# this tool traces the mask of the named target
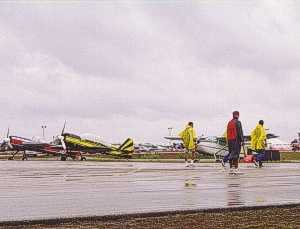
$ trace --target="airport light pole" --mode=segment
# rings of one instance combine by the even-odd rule
[[[46,125],[42,125],[41,127],[43,131],[43,139],[45,139],[45,129],[48,127]]]
[[[170,138],[172,135],[172,133],[173,127],[169,127],[168,129],[169,133]]]
[[[169,133],[169,137],[173,136],[172,135],[173,127],[169,127],[168,129]],[[169,145],[171,148],[172,143],[170,139],[169,141]]]

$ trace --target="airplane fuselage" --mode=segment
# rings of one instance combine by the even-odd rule
[[[42,143],[36,142],[30,139],[16,136],[10,136],[10,145],[12,146],[12,150],[15,151],[31,151],[44,153],[51,154],[57,154],[64,149],[61,147],[63,146],[57,145],[46,143]]]

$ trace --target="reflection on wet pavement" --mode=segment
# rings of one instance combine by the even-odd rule
[[[240,179],[238,178],[234,178],[231,180],[229,180],[227,188],[227,206],[230,207],[239,206],[243,206],[244,204],[243,199],[241,195],[241,188]]]
[[[57,161],[0,161],[0,221],[9,220],[34,219],[64,217],[100,215],[162,211],[195,209],[278,204],[297,203],[300,199],[300,164],[267,164],[263,169],[256,169],[246,164],[241,166],[242,175],[230,175],[217,164],[198,164],[193,168],[186,168],[180,163],[116,163]]]

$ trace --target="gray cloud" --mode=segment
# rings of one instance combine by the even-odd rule
[[[300,56],[299,43],[300,39],[299,18],[299,3],[292,1],[279,2],[269,1],[252,1],[247,3],[231,2],[222,3],[216,2],[134,2],[68,3],[0,3],[0,56],[1,92],[0,105],[4,111],[0,126],[4,133],[7,126],[11,126],[14,133],[28,136],[41,135],[41,123],[48,123],[47,133],[48,137],[59,132],[66,118],[68,122],[68,130],[76,132],[89,132],[96,133],[109,141],[117,141],[128,136],[132,136],[139,141],[162,141],[162,137],[167,134],[167,127],[172,126],[178,131],[188,120],[195,120],[199,134],[222,134],[233,109],[240,109],[245,129],[249,132],[262,117],[271,130],[281,135],[285,139],[290,140],[299,130],[299,68]]]

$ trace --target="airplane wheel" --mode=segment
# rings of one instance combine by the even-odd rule
[[[66,161],[67,157],[66,159],[66,156],[61,156],[61,161]]]
[[[86,161],[86,157],[81,157],[81,161]]]

